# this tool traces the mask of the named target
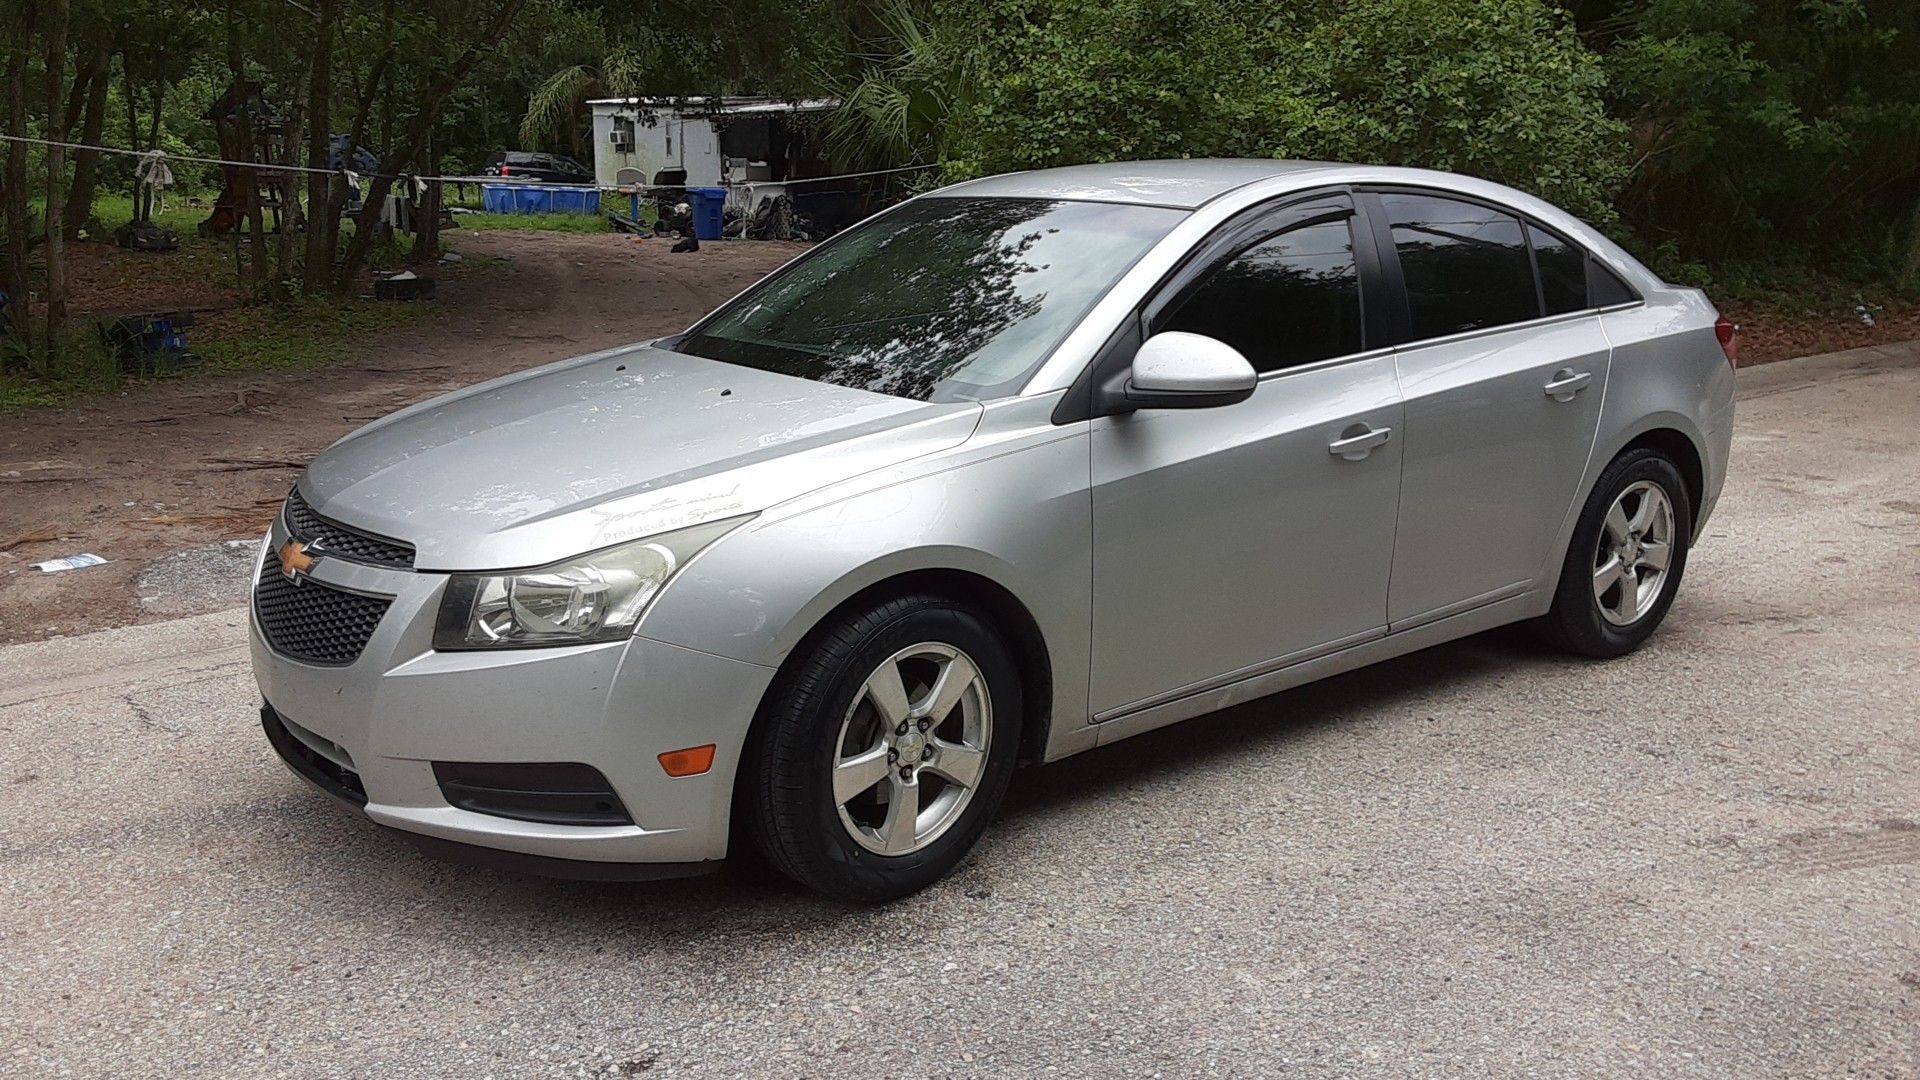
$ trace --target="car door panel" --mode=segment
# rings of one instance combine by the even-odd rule
[[[1171,692],[1204,686],[1276,658],[1384,629],[1400,474],[1402,409],[1392,355],[1379,354],[1268,376],[1247,402],[1220,409],[1141,412],[1095,420],[1091,439],[1094,545],[1092,710],[1099,719]],[[1385,441],[1343,457],[1328,447],[1363,430],[1385,430]]]
[[[1473,602],[1497,599],[1534,584],[1554,562],[1553,547],[1591,453],[1607,380],[1609,347],[1596,315],[1587,314],[1449,341],[1402,348],[1395,357],[1406,405],[1404,466],[1389,614],[1395,630]]]

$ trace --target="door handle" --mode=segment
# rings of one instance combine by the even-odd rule
[[[1329,453],[1345,460],[1356,461],[1366,458],[1372,449],[1388,442],[1391,435],[1391,427],[1372,428],[1363,423],[1355,423],[1344,430],[1339,438],[1328,444]]]
[[[1569,368],[1563,368],[1556,372],[1551,380],[1543,388],[1546,395],[1560,402],[1568,402],[1591,382],[1591,372],[1575,372]]]

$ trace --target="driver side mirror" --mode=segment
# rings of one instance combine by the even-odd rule
[[[1209,408],[1235,404],[1251,397],[1258,384],[1258,374],[1242,353],[1218,339],[1187,332],[1165,331],[1148,338],[1135,353],[1123,391],[1126,404],[1139,409],[1176,408],[1180,409]]]

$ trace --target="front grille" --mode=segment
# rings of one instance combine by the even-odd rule
[[[316,514],[295,488],[288,496],[284,510],[285,523],[295,538],[308,542],[313,552],[358,562],[404,569],[413,568],[415,552],[411,545],[347,527]]]
[[[362,652],[391,603],[391,597],[368,596],[333,588],[306,577],[297,582],[283,574],[271,553],[263,563],[254,592],[254,611],[266,642],[276,653],[314,664],[343,665],[353,662]]]

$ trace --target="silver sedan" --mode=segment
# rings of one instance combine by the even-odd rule
[[[252,650],[267,737],[296,772],[434,854],[558,875],[624,879],[692,873],[752,852],[807,885],[843,898],[880,901],[924,887],[952,869],[987,827],[1017,765],[1057,759],[1247,699],[1521,619],[1565,649],[1616,657],[1643,644],[1665,616],[1723,480],[1732,428],[1734,329],[1698,291],[1669,285],[1582,221],[1522,192],[1456,175],[1392,168],[1252,160],[1124,163],[1023,173],[955,185],[909,201],[809,251],[678,336],[574,359],[449,394],[373,423],[327,450],[302,477],[265,541],[253,599]]]

